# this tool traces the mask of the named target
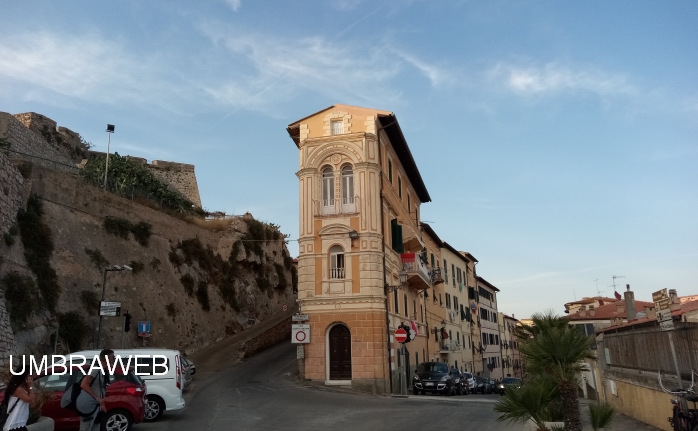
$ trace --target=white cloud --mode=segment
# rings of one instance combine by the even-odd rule
[[[542,67],[533,66],[529,67],[514,66],[501,64],[493,68],[488,74],[490,79],[502,84],[509,90],[522,95],[553,94],[565,92],[582,92],[595,94],[601,96],[606,96],[622,94],[632,94],[636,92],[626,76],[618,74],[610,74],[596,70],[575,69],[555,63],[549,63]]]
[[[240,8],[241,4],[241,0],[224,0],[233,11],[237,11]]]
[[[393,50],[399,57],[415,68],[422,74],[428,78],[432,86],[436,87],[441,85],[453,83],[456,79],[455,74],[441,67],[431,64],[420,59],[411,54],[397,50]]]

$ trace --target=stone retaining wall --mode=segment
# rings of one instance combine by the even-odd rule
[[[291,331],[292,322],[292,318],[289,317],[271,328],[240,345],[239,350],[239,360],[242,360],[270,347],[285,341],[290,343],[292,330]]]

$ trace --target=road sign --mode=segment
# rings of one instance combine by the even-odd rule
[[[306,314],[297,314],[292,316],[292,321],[295,322],[304,322],[309,320],[309,316]]]
[[[663,322],[672,320],[671,310],[668,308],[664,308],[666,309],[657,310],[657,319],[659,322]]]
[[[288,308],[287,304],[283,304],[282,309],[284,312],[288,310]]]
[[[121,302],[108,302],[102,301],[100,304],[100,316],[109,316],[113,317],[120,316],[121,306]]]
[[[292,344],[306,344],[310,343],[310,324],[292,324]]]
[[[297,359],[304,359],[304,347],[302,346],[297,346]]]
[[[656,303],[662,300],[668,300],[669,298],[668,292],[666,288],[655,292],[652,294],[653,300]]]
[[[138,324],[138,335],[141,337],[151,337],[151,325],[150,321],[139,321]]]
[[[408,335],[406,331],[402,328],[398,328],[394,333],[394,337],[396,341],[400,343],[404,343],[407,339]]]
[[[660,322],[660,330],[663,331],[670,331],[674,329],[674,327],[673,320],[670,320],[666,321]]]

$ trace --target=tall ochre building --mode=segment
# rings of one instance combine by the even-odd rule
[[[436,262],[429,262],[420,224],[420,206],[431,199],[395,115],[387,111],[335,104],[291,124],[287,130],[299,150],[300,227],[298,268],[299,272],[298,297],[301,313],[309,315],[310,343],[304,345],[303,377],[330,385],[349,385],[356,389],[378,393],[389,393],[392,378],[396,381],[398,344],[391,337],[400,323],[413,327],[418,336],[405,346],[410,352],[402,371],[409,379],[405,365],[414,373],[415,365],[431,357],[429,337],[435,331],[427,323],[426,301],[435,282],[440,282]]]

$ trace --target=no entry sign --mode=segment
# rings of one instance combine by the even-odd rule
[[[407,339],[408,336],[406,331],[404,329],[398,328],[394,333],[394,337],[396,341],[400,343],[404,343]]]

